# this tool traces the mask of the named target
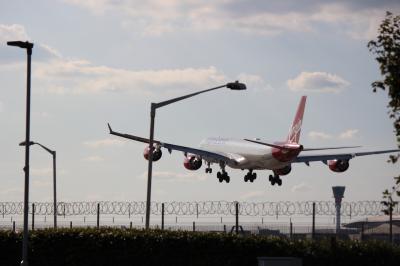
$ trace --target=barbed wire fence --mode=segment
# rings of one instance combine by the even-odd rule
[[[331,216],[336,214],[335,203],[330,201],[307,201],[297,202],[281,201],[279,202],[239,202],[239,215],[251,217],[262,216],[292,216],[296,215],[309,216],[313,215],[313,203],[315,203],[315,214],[319,216]],[[146,208],[146,202],[142,201],[134,202],[106,201],[92,202],[59,202],[57,205],[57,215],[64,216],[73,216],[96,215],[98,210],[103,214],[108,215],[144,215]],[[162,215],[162,206],[164,203],[164,211],[165,215],[187,216],[210,216],[214,215],[223,216],[234,215],[236,202],[222,201],[201,201],[197,202],[151,202],[151,215]],[[379,201],[359,201],[355,202],[342,202],[341,215],[351,217],[372,216],[383,215],[384,205]],[[0,202],[0,215],[4,216],[11,215],[23,215],[23,202]],[[29,209],[29,213],[32,214],[33,206],[35,215],[53,215],[54,211],[52,202],[32,202]],[[400,215],[400,208],[398,204],[393,211],[394,215]]]

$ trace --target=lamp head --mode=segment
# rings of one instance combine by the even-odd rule
[[[233,82],[227,83],[226,87],[232,90],[246,90],[246,85],[243,83],[238,82],[240,81],[237,81]]]
[[[14,46],[26,49],[32,49],[34,45],[34,44],[27,41],[26,42],[18,41],[11,41],[7,42],[7,45],[12,46]]]
[[[19,142],[19,146],[26,146],[26,142],[24,141],[20,143]],[[36,144],[35,142],[31,141],[29,142],[29,146]]]

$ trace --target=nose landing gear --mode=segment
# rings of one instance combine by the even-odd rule
[[[273,185],[278,184],[278,186],[281,186],[282,184],[282,179],[278,176],[280,175],[273,174],[275,175],[269,175],[269,180],[272,186],[275,186]]]
[[[205,173],[210,173],[211,175],[212,171],[212,168],[210,166],[210,162],[207,162],[207,168],[205,168]]]

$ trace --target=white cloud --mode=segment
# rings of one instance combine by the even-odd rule
[[[242,73],[238,76],[238,80],[243,83],[246,84],[247,88],[250,88],[256,91],[269,91],[274,89],[268,84],[267,84],[263,78],[257,75]]]
[[[32,185],[37,188],[43,188],[52,186],[52,181],[48,180],[33,180]]]
[[[358,129],[351,129],[347,130],[341,133],[339,136],[340,139],[350,139],[354,138],[357,133],[358,133]]]
[[[312,188],[306,184],[304,183],[299,183],[301,184],[294,185],[291,189],[292,192],[309,192]]]
[[[30,168],[30,174],[35,177],[52,177],[53,175],[53,168],[48,167],[50,168],[44,167],[46,168]],[[67,172],[65,170],[61,169],[57,169],[57,175],[63,175]]]
[[[100,156],[90,156],[83,158],[82,161],[89,162],[100,162],[104,161],[104,158]]]
[[[156,171],[152,173],[153,179],[154,180],[164,181],[171,182],[194,182],[205,181],[207,178],[207,176],[203,174],[195,173],[197,172],[183,173],[178,173],[166,171]],[[144,172],[140,177],[139,175],[139,179],[146,179],[147,177],[147,172]]]
[[[0,24],[0,45],[4,45],[5,46],[7,41],[17,41],[21,40],[22,41],[29,40],[29,38],[23,26],[18,24],[14,24],[10,25]]]
[[[121,147],[125,145],[125,142],[118,139],[114,139],[108,138],[107,139],[95,140],[89,141],[85,141],[83,144],[88,147],[93,148],[107,147],[114,146]]]
[[[238,197],[242,200],[251,200],[258,199],[266,195],[266,191],[262,190],[258,191],[253,191],[242,194]]]
[[[90,0],[86,1],[74,0],[63,0],[67,3],[86,9],[96,15],[106,15],[110,13],[118,15],[123,21],[122,26],[131,32],[137,31],[147,35],[159,35],[180,30],[194,31],[217,30],[225,29],[260,35],[274,35],[286,32],[313,32],[319,30],[319,26],[329,25],[335,27],[336,32],[342,33],[357,39],[370,39],[374,37],[378,26],[387,9],[396,12],[399,8],[390,4],[372,5],[365,4],[362,8],[349,2],[343,2],[339,3],[326,1],[304,3],[304,1],[296,2],[287,2],[282,4],[280,10],[276,10],[276,4],[266,4],[261,1],[248,3],[240,0],[227,0],[203,1],[199,0],[183,1],[169,0],[132,1],[124,0],[119,1],[107,0]]]
[[[345,80],[337,75],[332,74],[324,72],[302,72],[295,78],[287,81],[288,87],[293,91],[318,92],[332,92],[337,93],[339,92],[349,85],[349,82]]]
[[[49,176],[52,176],[53,172],[53,169],[51,168],[31,168],[30,171],[31,175],[34,176],[40,177],[47,176],[45,177]]]
[[[178,90],[196,87],[206,87],[227,82],[227,77],[222,73],[212,66],[205,68],[164,69],[160,70],[145,70],[137,71],[106,67],[108,66],[96,66],[85,60],[54,59],[46,62],[37,63],[33,75],[35,79],[41,81],[41,86],[47,88],[47,91],[60,94],[71,93],[77,94],[84,93],[90,93],[128,91],[139,94],[150,94],[155,92],[160,93],[168,93]]]
[[[310,138],[315,140],[320,139],[324,140],[331,139],[332,137],[332,135],[322,132],[314,131],[310,131],[308,134],[308,135]]]

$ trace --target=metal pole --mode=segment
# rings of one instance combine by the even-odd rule
[[[315,202],[313,202],[312,209],[312,238],[314,241],[315,235]]]
[[[29,170],[30,140],[30,112],[31,90],[31,62],[32,48],[28,46],[27,51],[27,84],[26,107],[26,125],[25,148],[25,163],[24,170],[25,174],[24,187],[24,223],[22,255],[21,265],[28,266],[28,234],[29,236],[28,227],[29,193]]]
[[[97,227],[99,230],[100,218],[100,203],[98,203],[97,206]]]
[[[239,232],[239,203],[237,202],[235,203],[236,215],[236,226],[235,231],[236,229],[236,234],[240,233]]]
[[[393,203],[390,203],[389,208],[389,235],[390,239],[389,239],[391,244],[393,244],[393,234],[392,227],[393,221],[392,217],[393,207]]]
[[[34,230],[35,218],[35,205],[36,204],[32,203],[32,232]]]
[[[53,154],[53,200],[54,218],[54,229],[57,229],[57,205],[56,188],[56,151],[53,151],[52,156]]]
[[[162,203],[162,215],[161,226],[161,230],[164,230],[164,203]]]
[[[291,219],[290,220],[290,239],[293,240],[293,225]]]
[[[16,225],[15,227],[15,221],[13,221],[13,233],[15,233],[15,229]]]
[[[195,222],[193,220],[193,232],[197,231],[196,230]]]
[[[72,221],[70,221],[70,229],[72,229]]]
[[[150,123],[150,131],[149,148],[148,169],[147,191],[146,210],[146,219],[145,228],[149,230],[150,222],[151,194],[152,174],[153,151],[154,149],[153,145],[154,139],[154,123],[156,110],[155,105],[154,103],[151,103],[151,110],[150,114],[151,118]]]

